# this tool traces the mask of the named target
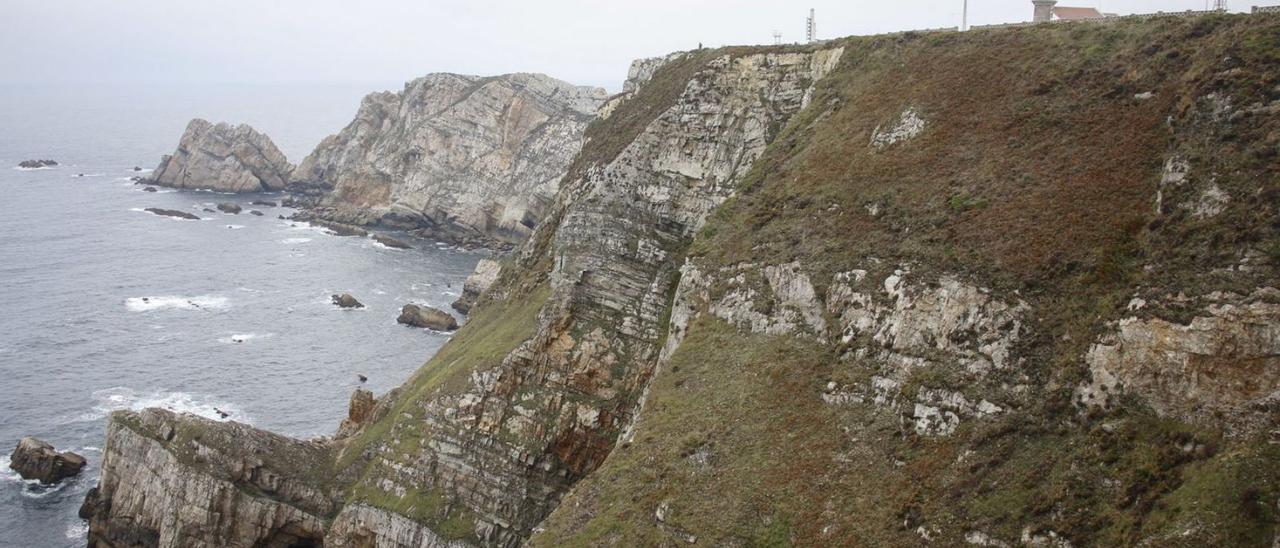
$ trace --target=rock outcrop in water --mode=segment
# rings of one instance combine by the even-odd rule
[[[21,439],[11,455],[9,467],[19,473],[24,479],[37,480],[45,484],[54,484],[66,478],[77,475],[87,463],[84,457],[72,452],[57,452],[52,445],[34,438],[28,437]]]
[[[156,215],[165,216],[188,220],[200,220],[199,216],[184,211],[161,208],[145,208],[144,210]]]
[[[785,545],[1200,545],[1271,546],[1277,538],[1280,461],[1277,360],[1277,189],[1271,148],[1280,124],[1268,81],[1280,19],[1218,16],[847,39],[805,46],[703,50],[647,62],[585,134],[586,143],[536,228],[471,308],[468,323],[404,385],[379,398],[357,391],[339,436],[299,466],[276,461],[299,443],[241,426],[192,422],[201,428],[147,429],[152,446],[121,433],[144,421],[127,412],[112,416],[102,486],[87,505],[96,538],[182,538],[184,543],[260,545],[305,541],[334,546]],[[244,508],[277,518],[233,531],[212,527]],[[185,507],[174,500],[187,482],[240,488],[199,494]],[[307,485],[330,505],[294,503]],[[263,463],[248,476],[230,476],[240,462]],[[270,490],[244,478],[274,477]],[[1136,101],[1133,90],[1157,90]]]
[[[426,305],[405,304],[397,319],[398,323],[416,327],[426,328],[438,331],[451,331],[457,329],[458,325],[456,319],[451,315],[441,310]]]
[[[49,167],[53,167],[59,165],[56,161],[48,159],[40,159],[36,160],[27,160],[21,161],[17,166],[24,169],[37,169]]]
[[[293,171],[294,190],[316,194],[316,201],[309,214],[343,223],[419,231],[422,235],[452,241],[519,242],[543,216],[561,178],[581,146],[583,130],[605,98],[605,90],[575,86],[540,74],[514,74],[492,77],[434,74],[408,82],[402,92],[373,93],[364,99],[355,120],[339,133],[327,138]]]
[[[336,294],[332,295],[331,300],[333,304],[341,308],[362,308],[365,306],[351,295],[347,293],[340,294]]]
[[[144,182],[171,187],[241,193],[281,190],[286,187],[293,167],[269,138],[244,124],[234,126],[224,123],[213,124],[201,119],[193,119],[188,125],[174,153],[163,157],[159,165]]]

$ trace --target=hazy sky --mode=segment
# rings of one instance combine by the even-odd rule
[[[808,7],[816,8],[820,38],[958,25],[962,0],[810,0],[804,1],[648,0],[631,2],[575,0],[536,1],[340,0],[0,0],[0,82],[167,83],[206,82],[398,82],[435,71],[491,74],[519,71],[542,72],[579,84],[602,85],[616,92],[631,60],[704,45],[771,43],[774,29],[788,42],[802,40]],[[1095,0],[1061,0],[1060,5],[1091,6],[1118,13],[1204,9],[1203,0]],[[1030,19],[1030,0],[969,0],[970,25]],[[1241,0],[1232,9],[1249,9]]]

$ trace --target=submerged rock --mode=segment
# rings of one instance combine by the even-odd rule
[[[201,119],[194,119],[188,125],[174,154],[164,156],[150,179],[157,185],[240,193],[279,190],[285,187],[293,167],[269,138],[245,124],[233,126],[225,123],[213,124]]]
[[[145,192],[151,192],[153,193],[158,191],[159,190],[155,187],[149,186],[143,188],[144,193]]]
[[[36,169],[46,167],[58,166],[58,162],[47,159],[40,159],[36,160],[26,160],[19,163],[18,167],[26,169]]]
[[[256,210],[251,210],[250,209],[249,214],[256,216],[263,216],[264,214],[263,212]]]
[[[255,200],[250,203],[253,205],[268,207],[277,207],[278,205],[277,203],[272,201],[267,201]]]
[[[235,214],[239,214],[242,210],[241,206],[233,203],[228,202],[218,203],[216,207],[218,210],[226,213]]]
[[[37,480],[45,484],[54,484],[65,478],[77,475],[84,467],[87,461],[82,456],[72,452],[57,452],[52,445],[34,438],[27,437],[21,439],[11,456],[10,468],[18,472],[24,479]]]
[[[365,306],[357,300],[351,295],[347,293],[343,293],[341,294],[335,294],[331,297],[333,304],[334,304],[342,308],[362,308]]]
[[[145,211],[158,215],[167,216],[191,220],[200,220],[200,217],[190,213],[178,210],[159,208],[145,208]]]
[[[483,292],[496,281],[501,269],[501,264],[497,261],[490,259],[481,259],[477,264],[474,271],[465,281],[462,295],[450,305],[455,310],[464,314],[468,314]]]
[[[373,234],[372,238],[379,243],[390,248],[401,249],[410,249],[413,247],[408,244],[392,237],[380,234]]]
[[[408,304],[403,307],[397,321],[398,323],[440,331],[451,331],[458,328],[457,320],[451,315],[436,308],[423,305]]]

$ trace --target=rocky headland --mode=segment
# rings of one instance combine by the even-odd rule
[[[1280,17],[1216,15],[849,38],[808,45],[698,50],[637,62],[623,93],[603,104],[516,253],[477,272],[466,325],[405,384],[379,397],[357,390],[335,438],[301,442],[242,425],[153,410],[115,413],[110,419],[100,486],[85,501],[91,542],[106,546],[528,546],[689,545],[1274,546],[1280,539],[1280,267],[1275,135],[1280,134],[1280,95],[1275,78]],[[458,153],[441,140],[417,150],[379,130],[400,123],[409,90],[367,98],[356,122],[312,157],[377,157],[383,167]],[[340,222],[420,229],[425,206],[464,188],[423,185],[417,198],[396,181],[371,177],[372,187],[346,181],[353,203],[382,213]],[[321,180],[318,207],[343,195],[342,164],[308,159],[308,179]],[[431,81],[465,102],[493,81],[443,77]]]
[[[293,170],[290,188],[310,206],[300,219],[314,217],[347,224],[406,230],[434,239],[494,246],[509,246],[521,242],[540,221],[558,189],[558,183],[582,145],[583,131],[607,96],[603,89],[579,87],[539,74],[512,74],[490,77],[434,73],[407,83],[402,91],[374,93],[364,98],[355,119],[339,133],[327,138]]]

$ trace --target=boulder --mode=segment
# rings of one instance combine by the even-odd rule
[[[278,203],[271,201],[267,201],[255,200],[250,203],[253,205],[268,207],[277,207]]]
[[[381,234],[373,234],[372,238],[379,243],[390,248],[401,249],[410,249],[413,247],[408,244],[392,237]]]
[[[239,214],[242,210],[241,206],[233,203],[228,202],[218,203],[216,207],[218,210],[226,213],[235,214]]]
[[[256,216],[263,216],[264,214],[263,212],[256,210],[251,210],[250,209],[249,214]]]
[[[456,319],[451,315],[438,309],[424,305],[406,304],[397,319],[398,323],[440,331],[451,331],[459,328]]]
[[[174,153],[163,157],[157,167],[150,175],[151,182],[157,185],[238,193],[280,190],[286,186],[293,167],[269,138],[244,124],[234,126],[224,123],[214,124],[201,119],[194,119],[188,125]]]
[[[342,308],[362,308],[365,306],[357,300],[351,295],[347,293],[340,294],[336,294],[332,295],[332,303]]]
[[[24,479],[37,480],[45,484],[54,484],[65,478],[78,474],[86,464],[85,458],[73,452],[57,452],[52,445],[34,438],[27,437],[20,440],[11,457],[10,468],[18,472]]]
[[[158,215],[178,218],[190,220],[200,220],[200,217],[190,213],[178,210],[159,208],[145,208],[145,211]]]
[[[145,187],[144,187],[143,191],[146,192],[151,192],[153,193],[158,191],[159,190],[155,187],[149,186]]]
[[[19,163],[19,168],[30,169],[38,169],[40,168],[57,166],[58,162],[47,159],[40,159],[36,160],[26,160]]]
[[[467,314],[483,292],[496,280],[501,270],[501,266],[498,261],[491,259],[481,259],[477,264],[475,270],[464,282],[463,293],[456,301],[451,304],[452,308],[462,314]]]

